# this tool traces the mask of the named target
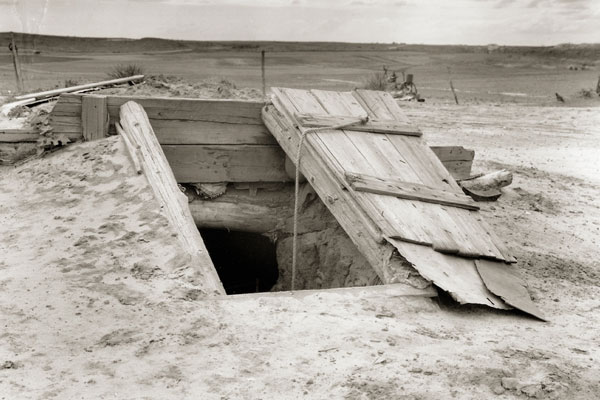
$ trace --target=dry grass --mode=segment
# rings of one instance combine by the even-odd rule
[[[135,64],[118,64],[111,69],[107,74],[111,79],[117,79],[136,75],[140,75],[144,74],[144,68],[139,65]]]
[[[372,90],[385,91],[387,86],[387,80],[385,75],[381,72],[377,72],[372,74],[363,80],[363,85],[361,86],[365,89]]]

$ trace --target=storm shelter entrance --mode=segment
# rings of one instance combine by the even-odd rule
[[[276,282],[279,276],[275,245],[269,238],[257,233],[220,229],[200,228],[200,233],[219,276],[228,295],[246,293],[269,292]]]

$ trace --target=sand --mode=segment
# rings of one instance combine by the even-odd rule
[[[458,306],[447,299],[378,296],[375,290],[304,292],[206,298],[158,210],[143,177],[134,175],[117,137],[98,143],[79,144],[16,167],[0,169],[0,327],[0,398],[237,399],[474,399],[491,398],[596,399],[600,390],[600,338],[597,333],[600,320],[598,244],[600,240],[600,213],[594,155],[600,154],[600,140],[595,109],[500,107],[484,105],[455,110],[425,105],[407,111],[423,129],[430,144],[459,144],[476,149],[476,171],[505,167],[514,171],[516,179],[497,202],[481,204],[486,218],[517,255],[524,279],[528,282],[535,301],[546,313],[550,322],[542,323],[515,312],[502,312],[483,307]],[[504,124],[512,116],[512,125]]]

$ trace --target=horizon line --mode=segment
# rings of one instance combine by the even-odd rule
[[[416,46],[452,46],[475,47],[497,46],[502,47],[520,47],[547,48],[565,45],[600,45],[600,42],[563,42],[550,45],[514,44],[489,43],[485,44],[439,43],[425,43],[389,42],[364,42],[342,41],[304,41],[282,40],[269,40],[265,39],[257,40],[230,39],[226,40],[220,39],[215,40],[207,39],[181,39],[149,36],[137,37],[132,37],[120,36],[116,37],[106,36],[89,36],[61,35],[12,31],[2,31],[0,34],[13,34],[35,36],[43,36],[59,38],[99,39],[119,40],[142,40],[146,39],[161,40],[176,42],[235,42],[258,43],[313,43],[317,44],[321,43],[348,44],[395,45]]]

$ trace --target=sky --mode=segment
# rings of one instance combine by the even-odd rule
[[[105,37],[155,37],[196,40],[256,40],[364,42],[484,45],[494,43],[504,45],[550,45],[564,43],[600,43],[600,0],[0,0],[0,31],[10,31],[57,35]]]

